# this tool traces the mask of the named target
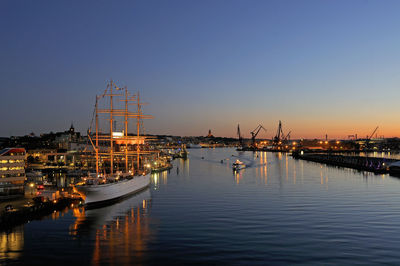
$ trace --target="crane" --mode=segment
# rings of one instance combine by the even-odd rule
[[[260,123],[254,130],[250,132],[251,134],[252,144],[251,144],[254,149],[256,147],[255,142],[255,140],[257,136],[261,129],[263,129],[265,132],[266,130]]]
[[[290,130],[289,133],[281,140],[285,141],[290,140],[290,136],[291,132]]]
[[[238,123],[237,129],[237,133],[239,141],[240,146],[243,146],[243,139],[241,135],[240,128],[239,124]]]
[[[280,119],[279,121],[278,128],[275,137],[273,137],[273,146],[278,149],[280,150],[282,147],[283,143],[288,141],[290,138],[291,131],[290,131],[285,135],[282,128],[282,123]]]
[[[370,141],[373,136],[377,131],[379,127],[378,125],[373,131],[370,136],[367,136],[365,144],[366,149],[370,149],[369,148]]]
[[[273,140],[274,145],[279,145],[282,143],[280,143],[285,137],[285,136],[282,129],[282,124],[280,120],[279,119],[279,123],[276,135]],[[290,133],[289,131],[289,133],[288,136]]]
[[[370,140],[376,132],[378,130],[379,126],[377,126],[369,137],[367,136],[368,137],[366,138]]]

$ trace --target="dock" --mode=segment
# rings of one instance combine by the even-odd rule
[[[386,158],[381,158],[361,156],[350,156],[334,154],[324,153],[309,153],[293,152],[292,154],[293,158],[298,159],[320,163],[334,166],[350,168],[362,171],[367,171],[372,172],[378,174],[384,174],[389,173],[389,165],[394,162],[398,161],[398,160]]]
[[[151,169],[151,173],[157,173],[169,170],[173,168],[172,164],[170,163],[168,163],[168,164],[157,167]]]
[[[61,198],[51,201],[51,200],[40,202],[36,202],[22,206],[18,207],[17,209],[3,210],[0,213],[0,230],[7,230],[15,226],[34,220],[42,219],[45,216],[49,215],[54,212],[62,210],[75,204],[79,206],[79,199],[73,198]]]

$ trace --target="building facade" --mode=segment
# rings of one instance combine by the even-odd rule
[[[25,149],[21,148],[7,148],[0,151],[0,199],[7,199],[22,196],[24,195],[24,182],[26,178],[25,173],[25,167],[26,153]]]

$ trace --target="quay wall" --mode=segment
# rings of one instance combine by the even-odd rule
[[[398,161],[398,160],[386,158],[381,158],[361,156],[351,156],[331,154],[311,153],[306,153],[302,154],[298,152],[294,152],[296,153],[292,153],[293,158],[298,159],[320,163],[334,166],[345,167],[365,171],[373,172],[379,174],[389,173],[389,169],[388,166],[392,163]]]
[[[62,210],[69,206],[73,203],[77,203],[77,199],[65,198],[61,198],[55,202],[51,201],[44,202],[38,203],[28,207],[24,207],[20,209],[11,211],[5,211],[5,210],[0,213],[0,230],[7,230],[17,225],[26,223],[26,222],[38,219],[48,215],[57,210]]]

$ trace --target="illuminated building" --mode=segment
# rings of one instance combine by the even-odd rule
[[[0,151],[0,199],[6,199],[25,195],[24,194],[24,182],[26,177],[25,174],[25,149],[21,148],[7,148]]]

